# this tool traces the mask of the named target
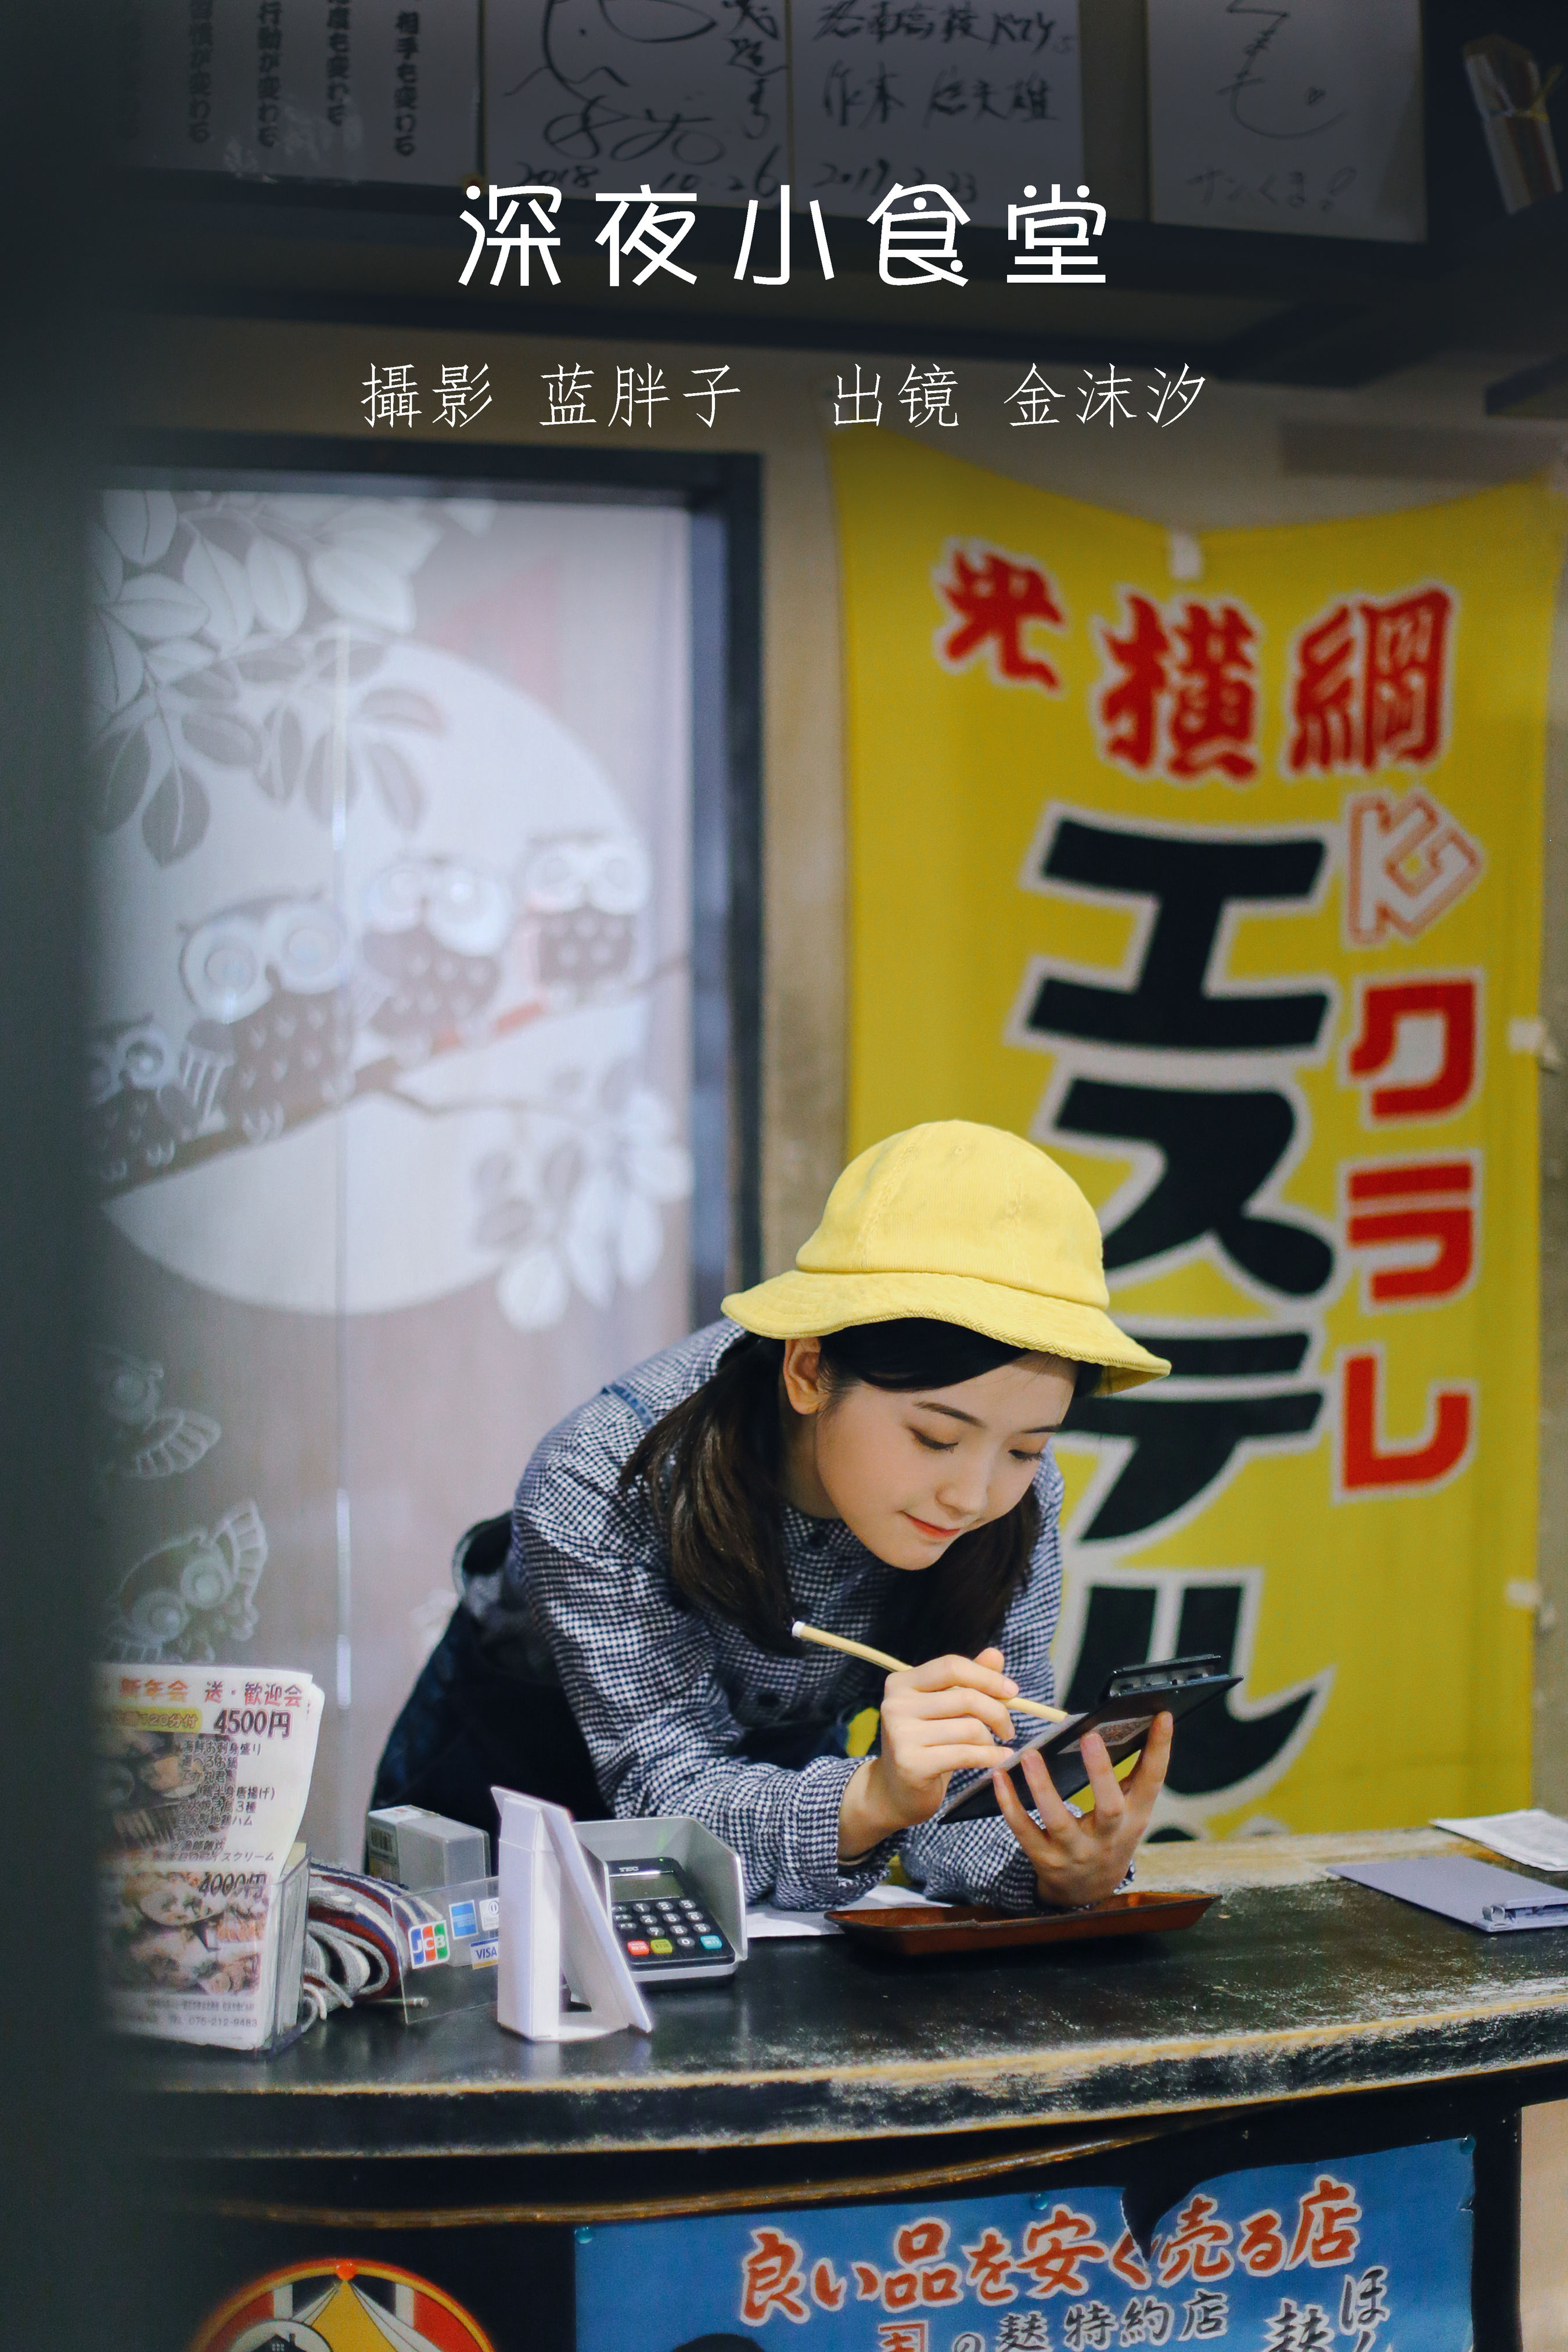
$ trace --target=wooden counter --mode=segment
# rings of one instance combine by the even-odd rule
[[[1071,2169],[1073,2181],[1142,2177],[1151,2212],[1191,2183],[1243,2166],[1451,2137],[1477,2142],[1478,2347],[1513,2342],[1495,2315],[1515,2303],[1518,2108],[1568,2087],[1568,1930],[1486,1937],[1331,1876],[1334,1860],[1456,1848],[1438,1832],[1146,1849],[1140,1883],[1214,1887],[1219,1898],[1198,1926],[1180,1935],[915,1963],[875,1957],[846,1940],[759,1943],[732,1981],[655,1994],[656,2032],[562,2046],[523,2043],[479,2010],[412,2029],[370,2011],[335,2017],[271,2062],[162,2045],[121,2044],[112,2062],[154,2209],[236,2263],[337,2236],[419,2249],[467,2229],[535,2246],[544,2309],[561,2305],[571,2232],[594,2223],[979,2189]],[[562,2319],[533,2346],[574,2341]]]
[[[1189,1846],[1146,1852],[1140,1882],[1219,1885],[1220,1897],[1197,1927],[1180,1935],[915,1963],[872,1958],[846,1940],[759,1943],[733,1980],[652,1996],[658,2031],[564,2046],[523,2043],[477,2011],[415,2029],[368,2011],[333,2018],[272,2063],[147,2043],[125,2048],[118,2070],[149,2149],[166,2156],[244,2158],[565,2154],[834,2141],[1049,2124],[1083,2126],[1568,2063],[1568,1931],[1487,1937],[1329,1875],[1332,1859],[1455,1845],[1431,1833],[1372,1839],[1258,1841],[1199,1858]]]

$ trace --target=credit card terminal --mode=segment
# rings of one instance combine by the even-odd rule
[[[607,1864],[612,1923],[634,1974],[658,1983],[730,1975],[738,1965],[735,1950],[678,1864],[663,1858],[616,1859]]]

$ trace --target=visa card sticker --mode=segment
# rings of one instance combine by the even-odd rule
[[[448,1962],[449,1944],[447,1925],[442,1919],[415,1925],[409,1931],[410,1965],[416,1969]]]
[[[474,1940],[470,1947],[470,1958],[472,1966],[476,1969],[499,1965],[499,1937]]]

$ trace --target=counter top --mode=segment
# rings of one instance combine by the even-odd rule
[[[485,2010],[409,2029],[374,2011],[338,2015],[268,2062],[163,2044],[117,2044],[112,2073],[147,2152],[181,2159],[592,2154],[663,2147],[705,2149],[1153,2118],[1568,2062],[1568,1929],[1487,1937],[1329,1875],[1333,1859],[1458,1847],[1430,1832],[1255,1843],[1254,1848],[1152,1848],[1140,1863],[1142,1884],[1221,1884],[1224,1891],[1198,1926],[1179,1934],[913,1963],[872,1956],[845,1940],[760,1943],[732,1980],[653,1995],[656,2033],[535,2046],[501,2032]]]

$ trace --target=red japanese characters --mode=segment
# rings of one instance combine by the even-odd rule
[[[1289,774],[1429,763],[1443,749],[1447,716],[1447,653],[1456,599],[1447,588],[1431,587],[1393,598],[1342,601],[1301,631],[1295,643],[1289,704],[1291,732],[1284,763]]]
[[[1038,566],[992,547],[954,545],[947,551],[946,566],[938,583],[942,596],[957,619],[938,635],[938,656],[947,667],[962,668],[984,652],[998,682],[1034,685],[1052,694],[1060,690],[1058,674],[1044,657],[1033,631],[1039,626],[1065,628],[1066,617],[1050,581]]]
[[[1192,782],[1214,775],[1232,782],[1247,782],[1258,774],[1258,688],[1255,653],[1260,631],[1237,604],[1188,600],[1162,608],[1142,594],[1123,591],[1125,623],[1120,633],[1101,623],[1100,637],[1109,674],[1099,690],[1096,713],[1104,756],[1142,774],[1159,773],[1174,782]]]

